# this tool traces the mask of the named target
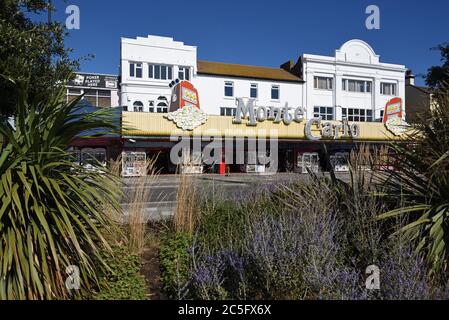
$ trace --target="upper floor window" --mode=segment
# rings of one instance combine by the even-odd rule
[[[257,99],[258,97],[258,85],[256,84],[251,84],[250,89],[250,98],[254,98]]]
[[[234,87],[233,82],[225,82],[224,91],[225,97],[233,97],[234,95]]]
[[[333,90],[333,78],[325,77],[320,77],[316,76],[315,78],[314,76],[314,88],[317,89],[329,90]]]
[[[372,110],[367,109],[349,108],[342,108],[342,118],[345,120],[359,122],[373,122],[373,114]]]
[[[370,81],[356,80],[347,79],[343,79],[342,82],[342,87],[344,91],[352,92],[367,93],[371,93],[372,91],[372,82]]]
[[[279,100],[280,98],[280,87],[277,85],[272,85],[271,92],[271,99],[274,100]]]
[[[142,102],[140,101],[135,101],[133,105],[134,111],[135,112],[143,112],[143,107],[144,107]]]
[[[313,114],[314,118],[320,118],[323,120],[334,120],[334,108],[332,107],[319,106],[315,106],[314,108],[314,112]]]
[[[185,80],[190,81],[190,68],[186,67],[179,67],[178,76],[179,79],[181,80]]]
[[[132,62],[130,64],[130,77],[141,78],[142,78],[142,72],[143,68],[142,67],[142,63]]]
[[[380,93],[384,95],[396,95],[396,84],[392,83],[381,83],[380,88],[381,92]]]
[[[150,64],[148,65],[149,69],[149,79],[166,80],[172,80],[173,78],[173,70],[172,66],[154,64]]]

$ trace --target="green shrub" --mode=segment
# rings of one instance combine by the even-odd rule
[[[399,194],[404,205],[381,215],[378,219],[403,218],[408,225],[396,227],[398,233],[403,233],[426,257],[431,266],[432,272],[436,275],[443,274],[447,271],[449,263],[449,129],[449,87],[445,87],[434,93],[435,105],[428,115],[419,118],[412,131],[404,137],[412,143],[407,144],[395,143],[391,146],[395,152],[393,164],[395,170],[388,170],[387,174],[381,175],[380,179],[383,183],[386,201],[395,202]]]
[[[74,139],[95,131],[97,136],[109,133],[117,132],[113,112],[105,109],[90,113],[81,112],[80,97],[69,103],[64,102],[64,95],[62,91],[49,98],[47,102],[37,101],[27,105],[29,89],[26,84],[14,84],[18,92],[18,102],[16,108],[15,127],[7,122],[0,121],[0,136],[4,137],[8,144],[0,145],[0,197],[2,201],[0,212],[0,300],[82,299],[88,296],[97,285],[98,275],[106,266],[98,262],[102,251],[108,250],[108,245],[104,237],[112,222],[109,216],[105,214],[104,208],[108,207],[120,212],[119,198],[121,194],[119,186],[120,182],[109,170],[98,164],[94,164],[94,170],[88,170],[84,167],[75,163],[73,155],[66,151]],[[75,264],[79,270],[80,280],[80,290],[68,290],[65,284],[67,276],[65,269]]]
[[[222,239],[226,238],[228,242],[238,243],[244,233],[246,213],[241,206],[235,204],[229,201],[217,201],[213,211],[202,211],[202,217],[199,229],[198,241],[201,242],[207,243],[209,248],[215,251],[220,249],[222,245]]]
[[[189,248],[191,245],[191,236],[186,233],[170,233],[162,238],[160,252],[161,277],[165,292],[172,298],[182,298],[182,293],[184,285],[188,278],[188,274],[190,266],[190,261]]]
[[[146,300],[146,286],[144,277],[140,273],[141,262],[139,256],[130,253],[126,246],[114,246],[112,254],[104,253],[104,258],[111,269],[110,271],[103,275],[102,284],[100,291],[94,295],[94,299],[99,300]]]

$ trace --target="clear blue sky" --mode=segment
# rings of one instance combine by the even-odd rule
[[[54,0],[57,11],[54,18],[65,22],[65,7],[70,4],[78,5],[81,12],[81,30],[71,30],[67,45],[74,49],[74,58],[94,53],[95,59],[81,63],[81,71],[118,74],[120,37],[134,37],[152,34],[172,37],[187,44],[198,46],[198,59],[277,67],[282,63],[291,59],[296,60],[302,53],[330,55],[346,41],[355,38],[367,41],[380,56],[382,62],[404,64],[416,74],[425,73],[429,66],[441,63],[439,53],[429,49],[443,42],[449,42],[449,0],[410,1],[400,0],[376,0],[372,1],[356,0],[325,1],[316,0],[298,1],[228,0],[224,1],[132,0],[121,1],[113,0]],[[367,30],[365,26],[365,8],[371,4],[379,5],[381,17],[381,30]],[[423,84],[422,78],[418,83]]]

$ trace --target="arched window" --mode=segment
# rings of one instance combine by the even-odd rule
[[[135,101],[133,105],[134,108],[134,112],[143,112],[143,103],[140,101]]]
[[[159,102],[157,105],[157,113],[168,113],[168,104],[165,102]]]

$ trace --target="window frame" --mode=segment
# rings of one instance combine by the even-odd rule
[[[373,85],[373,81],[369,80],[362,80],[346,78],[342,78],[342,90],[346,92],[354,93],[371,94],[372,92]],[[363,91],[358,91],[357,88],[361,88],[359,86],[362,82],[363,84]],[[350,82],[355,84],[354,85],[354,90],[350,90]]]
[[[397,85],[396,83],[388,82],[381,82],[380,85],[380,93],[381,95],[390,96],[397,96]],[[384,86],[389,86],[390,88],[390,93],[385,93],[385,89]]]
[[[273,101],[280,101],[280,85],[272,85],[271,88],[271,94],[270,94],[272,102]],[[273,90],[276,89],[277,89],[277,93],[278,97],[277,98],[273,98]]]
[[[375,122],[374,112],[372,109],[360,108],[342,108],[342,119],[353,122]]]
[[[131,78],[142,79],[143,77],[143,63],[141,62],[132,61],[134,62],[129,62],[129,75]],[[140,76],[141,77],[137,76],[137,71],[140,70]]]
[[[236,114],[236,108],[232,107],[220,107],[220,116],[235,116]]]
[[[88,101],[95,107],[101,108],[105,108],[112,107],[112,91],[104,88],[99,89],[97,88],[70,88],[70,87],[66,89],[66,102],[70,102],[77,97],[84,95],[83,98]],[[100,100],[109,99],[107,106],[100,106]],[[95,99],[94,103],[90,102]],[[107,92],[106,95],[102,93]]]
[[[143,102],[142,102],[138,100],[136,100],[135,102],[134,100],[133,107],[133,112],[144,112],[144,106]],[[137,108],[138,110],[135,109]]]
[[[329,106],[314,106],[313,109],[313,117],[315,118],[319,117],[324,121],[331,121],[335,120],[336,116],[335,112],[335,107]],[[332,111],[332,113],[329,113],[329,109],[333,110]],[[324,112],[322,112],[322,111],[324,107]]]
[[[190,81],[190,69],[192,68],[185,66],[179,66],[178,69],[178,79],[182,81],[184,80],[189,81]],[[182,78],[181,76],[182,73]],[[187,78],[186,76],[187,74]]]
[[[234,96],[234,82],[232,81],[225,81],[224,86],[224,97],[227,98],[233,98]],[[226,89],[228,88],[231,88],[232,92],[231,95],[227,95]]]
[[[173,65],[163,64],[148,63],[148,78],[154,80],[160,80],[162,81],[173,80]],[[161,77],[165,72],[165,78]]]
[[[334,83],[334,79],[333,77],[319,76],[314,76],[314,89],[317,90],[332,91],[334,90],[334,86],[333,81]],[[319,88],[319,84],[318,80],[326,80],[326,88]]]
[[[258,84],[256,83],[250,83],[250,98],[257,99],[258,99]],[[252,95],[254,89],[255,90],[255,94],[254,98]]]

